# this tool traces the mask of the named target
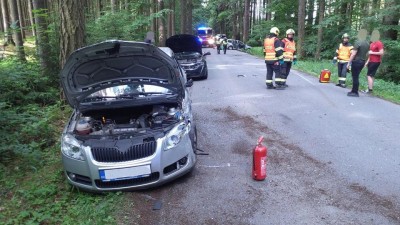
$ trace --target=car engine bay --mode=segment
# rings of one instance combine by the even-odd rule
[[[158,105],[148,105],[144,106],[115,109],[96,110],[79,113],[71,126],[74,127],[73,133],[80,136],[93,136],[98,135],[102,136],[123,134],[127,133],[134,134],[140,134],[145,133],[149,130],[158,130],[167,128],[183,119],[183,112],[177,104],[164,104]]]

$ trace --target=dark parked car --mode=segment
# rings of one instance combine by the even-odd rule
[[[233,39],[229,39],[227,41],[228,43],[227,48],[230,50],[245,49],[249,49],[252,47],[248,45],[243,43],[244,42],[237,40]]]
[[[197,142],[196,127],[193,120],[190,97],[186,88],[193,84],[191,80],[187,82],[181,69],[176,61],[154,45],[140,42],[114,41],[108,41],[79,49],[70,56],[60,74],[62,85],[68,102],[74,110],[62,133],[61,148],[64,170],[69,183],[82,189],[98,192],[116,190],[141,189],[159,185],[177,178],[191,171],[196,161],[195,151]]]
[[[188,79],[191,78],[196,78],[207,79],[208,75],[208,71],[206,59],[205,55],[209,55],[212,53],[208,52],[203,54],[202,49],[202,45],[201,41],[197,36],[186,34],[176,35],[172,36],[166,40],[166,46],[170,48],[175,53],[175,57],[178,61],[181,66],[185,71]]]

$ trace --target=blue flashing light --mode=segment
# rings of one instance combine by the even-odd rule
[[[199,42],[202,42],[203,41],[202,38],[198,37]]]
[[[207,29],[207,27],[199,27],[198,30],[203,30]]]

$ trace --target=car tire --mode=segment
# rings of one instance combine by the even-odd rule
[[[233,48],[234,47],[230,46],[229,45],[228,50],[233,50]]]
[[[192,140],[191,139],[192,143],[192,147],[194,152],[195,152],[196,154],[197,150],[198,141],[197,136],[198,138],[197,133],[197,128],[198,127],[194,126],[194,130]]]
[[[205,72],[202,78],[204,79],[204,80],[208,78],[208,69],[206,66],[205,71]]]

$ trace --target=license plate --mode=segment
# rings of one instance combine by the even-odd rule
[[[99,174],[102,181],[106,181],[121,180],[136,178],[149,176],[151,172],[150,165],[144,165],[146,166],[142,166],[123,168],[115,169],[103,170],[99,170]]]

